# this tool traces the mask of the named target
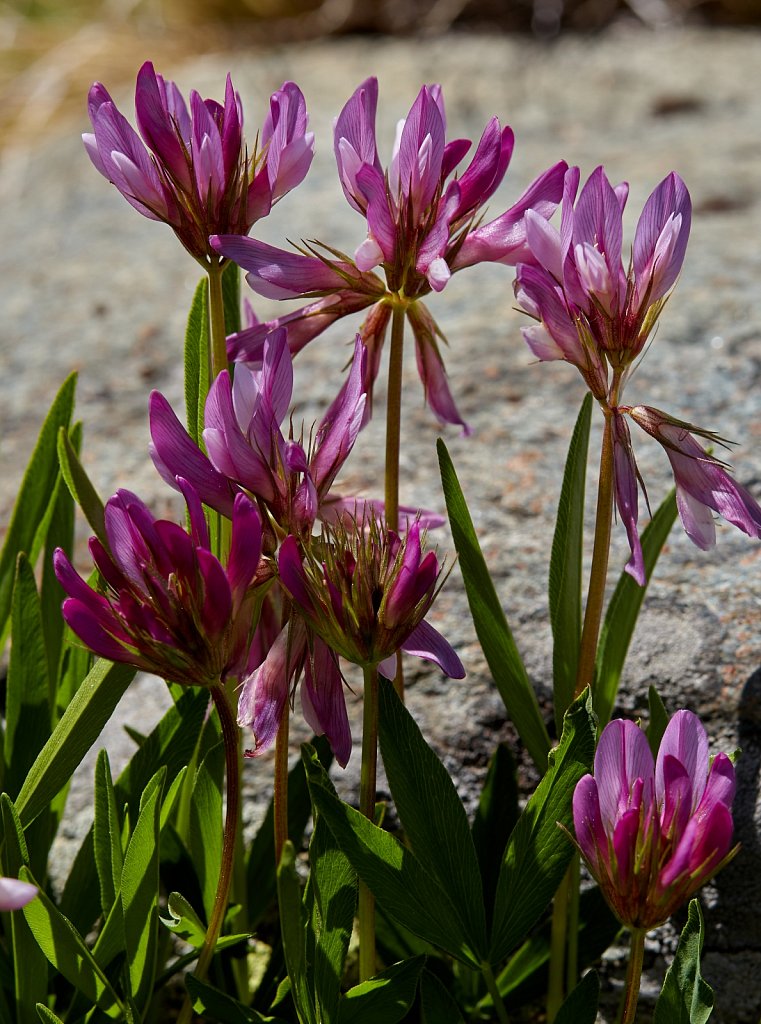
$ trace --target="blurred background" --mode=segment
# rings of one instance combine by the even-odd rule
[[[41,133],[70,124],[69,115],[82,119],[82,99],[94,77],[106,77],[112,89],[132,81],[149,45],[152,58],[162,67],[177,59],[221,49],[238,50],[337,35],[360,34],[435,36],[447,31],[524,33],[550,42],[563,33],[600,33],[603,29],[635,23],[659,31],[684,26],[761,26],[761,0],[0,0],[0,149],[30,142]]]

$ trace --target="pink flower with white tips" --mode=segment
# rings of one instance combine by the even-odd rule
[[[735,791],[735,773],[731,761],[723,752],[709,760],[707,735],[697,715],[682,709],[672,717],[663,735],[655,763],[644,733],[632,722],[620,719],[608,723],[600,737],[592,775],[585,775],[577,784],[572,801],[576,841],[588,867],[620,922],[633,928],[651,929],[661,924],[732,858],[738,848],[731,849],[733,828],[731,807]]]

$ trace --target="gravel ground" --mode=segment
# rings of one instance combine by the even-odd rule
[[[308,236],[351,251],[362,239],[362,223],[342,199],[332,156],[330,122],[359,80],[373,72],[380,78],[379,138],[382,152],[390,151],[396,119],[405,113],[422,81],[443,82],[451,137],[477,137],[493,112],[512,125],[518,137],[514,161],[490,208],[496,215],[544,168],[562,157],[588,171],[604,162],[611,179],[631,182],[629,232],[648,192],[672,168],[686,178],[695,208],[692,237],[681,281],[663,316],[657,338],[627,392],[628,401],[651,404],[743,442],[734,459],[740,480],[761,496],[761,181],[761,38],[757,32],[663,32],[627,30],[587,39],[565,38],[549,46],[510,37],[451,35],[429,41],[349,39],[206,57],[160,71],[206,95],[220,95],[228,67],[244,101],[250,135],[262,118],[267,95],[286,78],[296,78],[306,95],[319,148],[309,179],[256,228],[269,243]],[[0,171],[6,243],[0,251],[0,293],[4,314],[0,369],[0,521],[5,522],[42,414],[66,372],[80,370],[78,411],[85,424],[86,466],[103,494],[129,485],[160,513],[178,511],[147,457],[146,393],[154,386],[181,405],[181,351],[185,312],[198,274],[167,229],[139,218],[90,166],[76,135],[84,123],[8,153]],[[742,746],[735,824],[743,852],[703,895],[708,925],[704,973],[717,992],[716,1024],[756,1024],[761,1013],[761,873],[759,775],[761,757],[760,547],[729,527],[720,527],[717,549],[703,554],[675,529],[648,594],[620,695],[620,711],[633,716],[645,712],[647,687],[655,682],[670,707],[689,706],[705,717],[718,750]],[[483,266],[458,275],[430,305],[452,344],[445,356],[453,390],[474,437],[446,436],[496,582],[533,680],[544,699],[548,693],[551,663],[545,577],[561,466],[582,392],[581,381],[569,366],[534,364],[522,344],[506,268]],[[409,706],[456,778],[466,807],[473,809],[494,741],[509,734],[500,700],[489,680],[455,570],[433,618],[455,644],[469,672],[465,682],[451,682],[424,668],[411,669]],[[424,406],[411,357],[405,370],[403,501],[442,510],[434,446],[437,430]],[[332,399],[353,328],[347,324],[310,345],[297,360],[297,416],[312,422]],[[104,738],[116,766],[130,755],[125,722],[144,727],[167,703],[161,684],[146,678],[129,691]],[[345,490],[377,495],[381,491],[382,429],[373,421],[345,478]],[[76,780],[58,856],[63,864],[90,814],[91,765]],[[649,941],[641,1020],[646,1021],[676,933],[665,927]],[[668,487],[667,459],[644,437],[635,441],[640,467],[655,505]],[[250,821],[260,816],[268,776],[267,760],[249,765]],[[357,750],[338,784],[346,795],[357,789]],[[611,1004],[622,972],[613,951],[605,985]],[[615,531],[612,566],[622,566],[627,551],[619,524]],[[275,315],[276,305],[256,300],[260,317]],[[361,700],[350,695],[352,718],[358,723]]]

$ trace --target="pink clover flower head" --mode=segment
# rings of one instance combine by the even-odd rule
[[[447,641],[424,619],[438,591],[441,568],[434,550],[424,555],[419,521],[412,521],[403,537],[385,527],[377,518],[370,518],[349,529],[341,522],[332,527],[324,527],[320,544],[312,544],[305,553],[294,536],[287,537],[279,549],[278,562],[280,580],[308,625],[330,648],[350,662],[364,666],[380,666],[381,671],[393,672],[385,662],[401,650],[435,662],[451,678],[463,678],[465,674],[461,662]]]
[[[233,504],[231,550],[226,568],[210,551],[209,535],[200,499],[190,484],[181,478],[177,482],[186,499],[190,523],[190,531],[168,520],[156,520],[135,494],[122,488],[105,504],[105,526],[108,549],[94,536],[90,541],[90,551],[107,587],[103,595],[90,587],[79,577],[61,548],[54,553],[54,572],[68,596],[62,607],[67,624],[93,652],[112,661],[125,662],[178,683],[211,686],[225,678],[238,676],[246,666],[257,599],[256,588],[268,575],[261,562],[261,523],[258,511],[246,495],[238,494]]]
[[[262,150],[249,157],[243,136],[243,114],[240,99],[227,75],[224,103],[202,98],[194,89],[190,94],[188,105],[176,85],[155,72],[151,62],[144,63],[137,76],[135,104],[139,135],[119,111],[104,86],[96,82],[89,91],[88,110],[94,132],[83,135],[84,145],[95,167],[118,188],[130,204],[146,217],[169,223],[188,252],[203,263],[217,258],[207,239],[218,232],[246,235],[255,222],[269,213],[273,204],[304,179],[312,159],[315,137],[308,131],[304,98],[295,83],[287,82],[270,98],[270,109],[261,134]]]
[[[590,176],[576,199],[580,171],[575,166],[566,171],[559,230],[531,210],[526,213],[526,241],[533,260],[518,266],[515,288],[519,306],[538,323],[522,331],[529,348],[540,360],[565,359],[578,367],[596,398],[608,399],[608,372],[625,373],[643,349],[683,264],[691,223],[691,201],[683,180],[674,171],[661,181],[646,202],[636,228],[631,262],[625,270],[622,258],[623,231],[622,216],[628,192],[626,183],[613,187],[600,166]]]
[[[378,156],[375,126],[378,92],[377,79],[369,78],[358,87],[337,118],[334,127],[334,147],[341,184],[349,203],[367,220],[367,236],[350,259],[327,246],[290,253],[247,238],[219,236],[210,240],[217,251],[246,269],[249,286],[266,297],[311,299],[306,307],[269,322],[252,326],[227,339],[230,358],[246,361],[259,359],[264,338],[273,328],[286,327],[291,353],[296,353],[338,318],[370,307],[360,331],[368,350],[365,390],[368,397],[366,418],[371,412],[373,387],[388,326],[395,305],[403,307],[415,337],[417,364],[429,406],[441,424],[456,424],[469,431],[452,398],[437,340],[444,336],[420,300],[431,291],[442,291],[455,271],[486,260],[513,264],[531,257],[526,242],[526,213],[531,208],[541,217],[551,216],[561,196],[566,163],[560,162],[538,177],[511,208],[489,223],[481,224],[483,208],[504,178],[513,151],[513,132],[494,118],[487,124],[471,162],[458,177],[457,169],[472,144],[466,139],[446,141],[446,118],[440,85],[424,86],[398,129],[390,163],[385,172]],[[382,267],[386,283],[372,270]]]
[[[610,722],[602,732],[595,757],[594,774],[584,776],[577,784],[572,801],[576,841],[593,877],[597,880],[609,905],[622,923],[630,927],[650,929],[662,924],[738,851],[731,848],[733,828],[731,807],[735,791],[735,773],[730,759],[722,752],[710,760],[706,733],[698,717],[688,710],[679,710],[669,721],[654,762],[645,734],[634,723],[620,719]]]
[[[300,696],[304,717],[316,734],[326,736],[340,765],[345,768],[351,754],[352,742],[343,689],[343,682],[335,653],[326,646],[320,638],[311,634],[300,617],[294,616],[275,637],[261,663],[244,678],[240,690],[238,708],[238,724],[253,731],[255,747],[246,751],[246,756],[255,757],[266,752],[273,745],[287,702],[301,679]]]
[[[29,903],[36,897],[38,890],[35,885],[15,878],[0,877],[0,911],[7,912],[21,909]]]

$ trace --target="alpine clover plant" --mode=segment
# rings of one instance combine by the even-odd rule
[[[492,117],[467,164],[468,139],[448,139],[441,86],[423,86],[400,126],[386,166],[376,144],[377,79],[370,77],[351,96],[335,121],[333,145],[341,190],[367,229],[351,257],[315,242],[291,253],[246,236],[307,173],[314,149],[303,94],[291,81],[276,92],[252,150],[244,142],[242,105],[228,75],[223,103],[181,93],[146,62],[137,75],[135,132],[99,83],[88,94],[93,132],[83,138],[93,164],[144,217],[167,223],[206,273],[189,314],[185,353],[187,430],[160,392],[149,396],[151,456],[162,480],[185,500],[185,524],[158,518],[128,489],[102,503],[80,460],[81,425],[72,423],[75,379],[65,381],[43,425],[0,555],[0,634],[11,633],[0,753],[0,1021],[80,1024],[95,1017],[132,1023],[165,1018],[171,979],[182,974],[186,991],[178,1019],[269,1020],[276,1024],[506,1020],[526,989],[546,987],[549,1020],[593,1021],[599,987],[593,972],[576,981],[625,925],[633,937],[621,1022],[634,1019],[646,929],[658,927],[734,854],[731,810],[737,780],[729,757],[709,757],[705,730],[691,710],[668,715],[653,689],[647,737],[634,722],[608,721],[648,578],[677,514],[699,548],[714,544],[713,511],[752,537],[761,536],[761,509],[709,449],[723,439],[648,405],[622,405],[625,387],[673,288],[685,257],[692,208],[685,184],[672,172],[655,188],[640,217],[628,266],[624,266],[622,216],[627,190],[596,169],[579,193],[580,171],[560,161],[535,180],[511,208],[487,221],[486,206],[504,179],[513,150],[513,132]],[[418,656],[457,681],[466,675],[459,654],[427,620],[446,575],[436,549],[426,551],[426,531],[443,522],[436,514],[398,505],[403,333],[409,323],[427,401],[440,424],[467,427],[452,397],[438,344],[442,334],[425,302],[455,273],[485,260],[514,266],[517,304],[536,321],[523,334],[535,357],[573,362],[589,389],[568,452],[549,570],[557,747],[490,578],[452,463],[440,442],[443,488],[475,628],[504,703],[541,777],[520,812],[514,763],[504,745],[495,751],[472,825],[447,770],[386,678],[401,688],[400,651]],[[138,750],[117,779],[103,750],[95,768],[94,820],[64,884],[51,885],[48,869],[72,774],[109,719],[137,669],[165,679],[173,706],[148,735],[130,729]],[[365,313],[346,375],[318,424],[294,429],[292,407],[301,400],[291,359],[321,331],[357,311]],[[337,479],[361,443],[390,324],[384,499],[346,494]],[[705,1022],[713,999],[698,970],[703,921],[695,901],[655,1017]],[[629,431],[631,422],[659,441],[672,465],[676,489],[639,534],[639,476]],[[604,415],[595,535],[586,606],[582,615],[584,488],[592,397]],[[338,797],[326,770],[331,758],[345,768],[354,744],[349,664],[364,672],[359,812]],[[274,746],[273,803],[254,839],[244,836],[241,767],[263,773]],[[238,270],[242,266],[255,292],[308,304],[266,324],[238,309]],[[613,506],[627,530],[632,554],[602,622]],[[74,504],[91,524],[94,572],[86,582],[74,568]],[[376,793],[378,739],[404,842],[384,830]],[[289,721],[296,699],[318,739],[289,767]],[[599,887],[580,899],[574,841]],[[310,877],[303,891],[295,864],[306,831]],[[349,949],[355,914],[359,920],[358,964]]]

